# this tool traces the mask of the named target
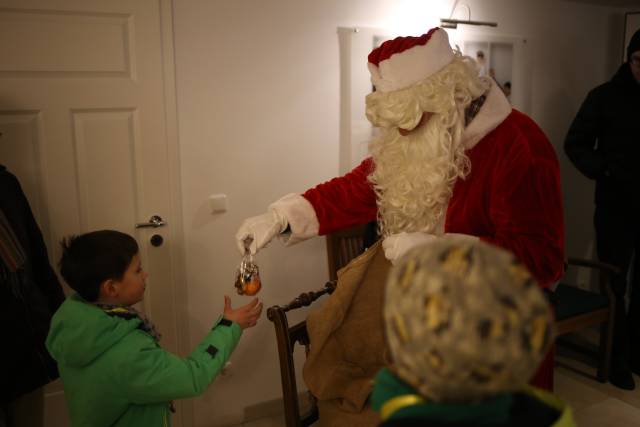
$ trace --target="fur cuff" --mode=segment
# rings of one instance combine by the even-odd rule
[[[319,223],[313,206],[301,195],[292,193],[285,196],[270,205],[269,208],[274,210],[279,214],[286,218],[290,229],[290,233],[281,234],[280,237],[286,246],[292,245],[316,236],[319,234]]]
[[[468,235],[470,234],[454,233],[445,233],[444,236],[445,238],[459,240],[457,241],[463,242],[463,241],[471,243],[475,243],[479,241],[480,240],[478,236]]]

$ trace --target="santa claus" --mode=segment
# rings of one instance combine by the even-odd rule
[[[385,255],[392,262],[414,245],[449,234],[456,234],[468,239],[479,239],[511,251],[524,263],[542,286],[547,287],[559,279],[563,272],[564,250],[564,227],[558,163],[554,149],[542,131],[529,117],[513,109],[498,86],[490,78],[480,76],[475,61],[450,48],[447,33],[438,27],[419,37],[401,37],[387,41],[372,51],[367,60],[375,91],[366,97],[366,115],[372,124],[381,129],[380,136],[370,143],[370,156],[348,174],[319,185],[301,194],[290,194],[270,205],[266,213],[245,220],[236,235],[238,247],[243,254],[246,243],[253,254],[279,235],[287,246],[318,235],[377,220]],[[535,381],[539,387],[552,388],[552,366],[549,359]]]

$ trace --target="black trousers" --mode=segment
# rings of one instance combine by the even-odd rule
[[[603,205],[597,205],[594,220],[597,242],[597,251],[599,260],[616,266],[623,272],[613,279],[613,291],[616,297],[616,312],[614,329],[612,359],[611,368],[612,372],[628,369],[633,366],[635,371],[640,368],[640,220],[640,209],[628,205],[624,207]],[[627,280],[631,268],[631,280],[629,280],[631,288],[629,309],[625,311],[625,296],[627,292]]]

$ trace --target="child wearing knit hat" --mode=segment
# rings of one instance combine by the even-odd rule
[[[443,238],[410,250],[392,269],[387,284],[384,307],[386,336],[393,363],[378,373],[372,397],[373,408],[380,412],[383,426],[445,426],[449,427],[478,426],[545,426],[566,427],[574,425],[570,409],[554,395],[526,385],[553,342],[553,317],[547,301],[527,269],[509,252],[479,241],[473,242],[452,238]]]

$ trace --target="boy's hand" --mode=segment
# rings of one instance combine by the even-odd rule
[[[255,326],[262,311],[263,304],[256,298],[247,304],[236,309],[232,309],[230,297],[225,295],[224,298],[225,303],[224,308],[223,316],[227,319],[238,323],[243,330],[247,328]]]

